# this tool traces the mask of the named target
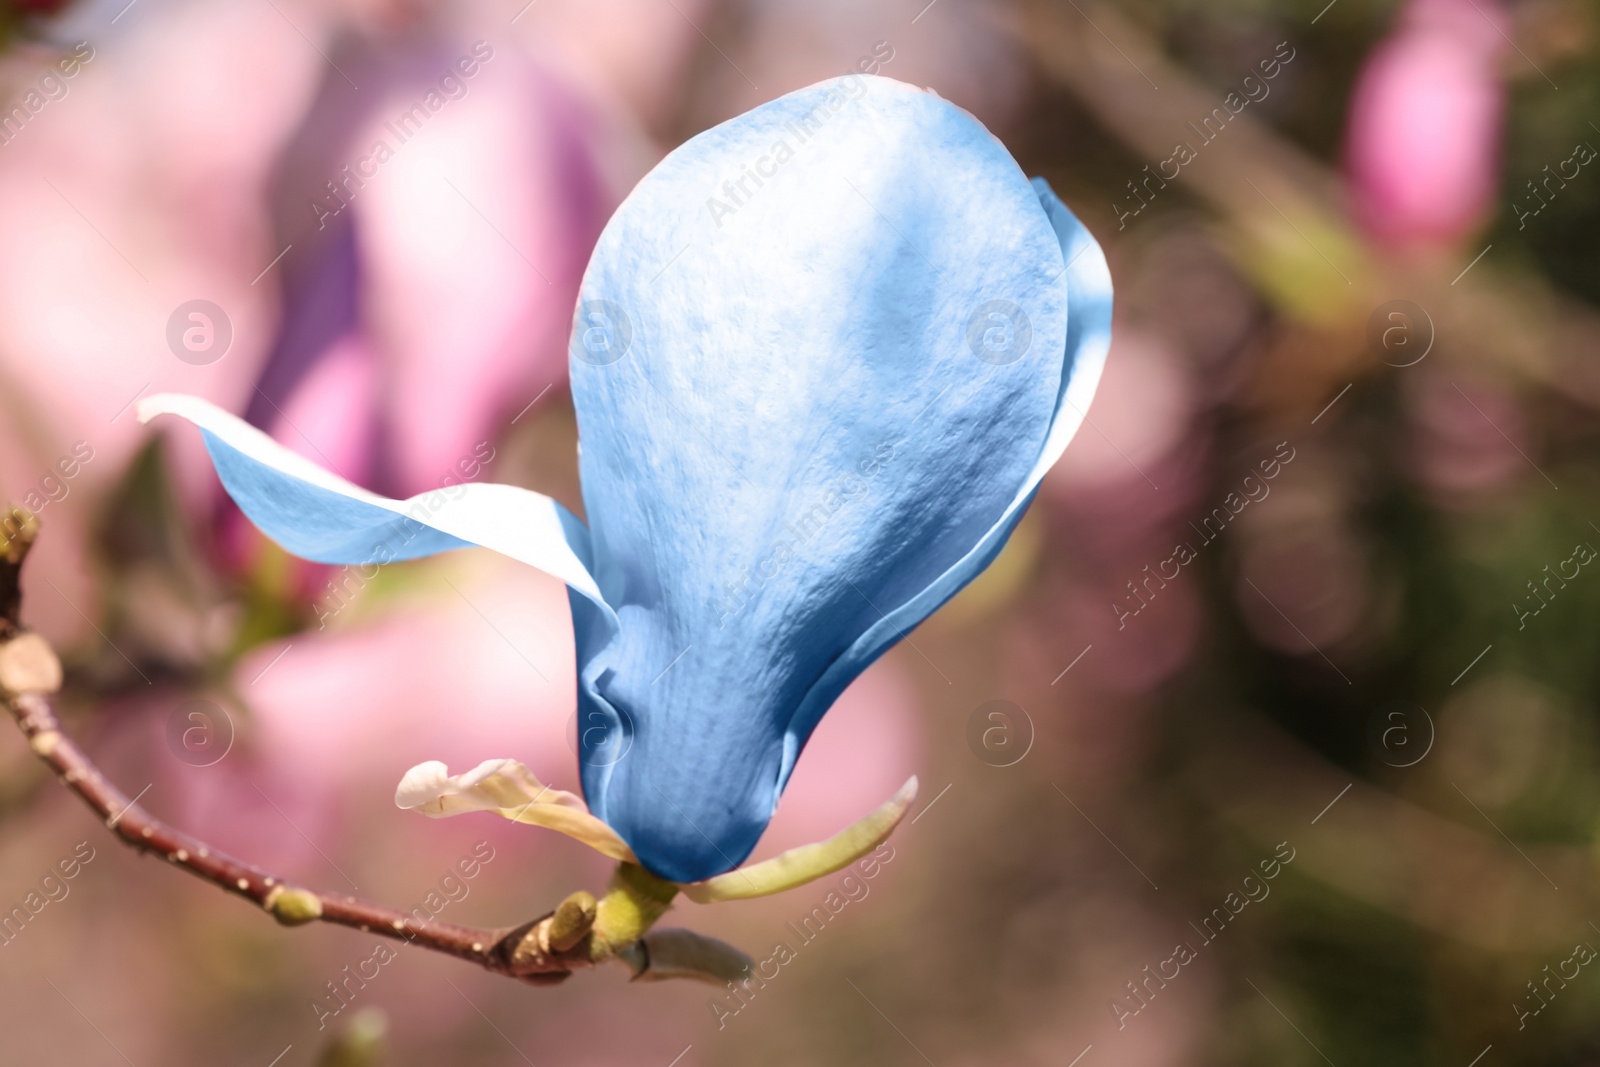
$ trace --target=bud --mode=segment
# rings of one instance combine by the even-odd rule
[[[577,891],[568,896],[558,907],[551,918],[548,930],[548,944],[553,951],[564,952],[574,947],[588,934],[594,923],[597,912],[597,903],[592,895],[584,891]]]
[[[322,914],[322,906],[319,898],[309,891],[277,886],[268,895],[262,905],[282,924],[288,926],[302,925],[319,919]]]

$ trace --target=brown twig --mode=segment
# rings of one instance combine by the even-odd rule
[[[649,952],[632,943],[612,945],[587,932],[595,913],[594,899],[585,893],[573,894],[560,910],[515,927],[487,930],[434,921],[420,922],[409,914],[348,896],[322,893],[294,885],[254,865],[220,852],[156,819],[110,782],[83,750],[63,731],[49,695],[60,684],[60,667],[47,643],[21,626],[19,573],[39,527],[35,517],[14,507],[0,516],[5,535],[0,547],[0,700],[18,723],[33,752],[127,844],[140,851],[156,854],[192,875],[257,904],[286,926],[325,921],[396,939],[473,962],[486,969],[539,985],[562,981],[570,972],[614,958],[627,963],[641,976],[649,969]]]

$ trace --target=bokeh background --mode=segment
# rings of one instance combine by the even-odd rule
[[[396,496],[482,478],[527,485],[580,508],[564,356],[576,285],[599,228],[635,180],[685,138],[791,89],[860,68],[928,87],[975,113],[1072,206],[1104,245],[1117,286],[1116,341],[1089,419],[995,567],[852,686],[816,734],[759,856],[829,835],[919,774],[923,793],[880,876],[736,1016],[711,985],[627,983],[620,967],[535,989],[407,949],[333,1019],[313,1006],[375,940],[339,927],[280,928],[253,908],[122,847],[33,760],[15,732],[0,730],[0,905],[8,910],[76,854],[68,891],[0,945],[0,1063],[281,1065],[1112,1064],[1589,1064],[1600,1062],[1598,701],[1600,341],[1600,9],[1578,0],[1014,0],[495,0],[446,5],[416,0],[14,0],[0,5],[0,491],[39,512],[46,531],[26,576],[26,615],[68,661],[67,723],[126,792],[172,823],[305,883],[405,907],[422,901],[466,855],[493,855],[440,917],[482,927],[517,923],[606,878],[605,861],[566,839],[490,819],[424,820],[392,807],[392,787],[413,762],[517,756],[554,784],[576,789],[570,621],[558,583],[480,551],[358,575],[286,559],[223,499],[193,435],[147,432],[130,413],[136,397],[170,389],[207,395],[347,478]],[[674,921],[765,954],[827,891],[821,884],[762,901],[675,909]],[[431,91],[440,106],[382,162],[369,148]]]

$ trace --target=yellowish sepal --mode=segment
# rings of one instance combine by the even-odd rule
[[[680,889],[689,899],[702,904],[770,895],[800,886],[844,868],[878,847],[892,832],[907,812],[917,793],[918,781],[914,775],[894,796],[877,810],[825,841],[792,849],[766,861],[726,873],[701,882],[681,885]]]

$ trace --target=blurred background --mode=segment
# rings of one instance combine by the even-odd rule
[[[25,617],[63,650],[67,723],[128,795],[181,828],[302,882],[402,907],[444,898],[450,922],[510,926],[607,877],[607,863],[574,842],[484,817],[431,822],[392,807],[392,787],[414,762],[517,756],[553,785],[576,789],[570,620],[557,582],[480,551],[360,573],[285,558],[226,503],[193,435],[146,432],[130,406],[158,390],[204,394],[358,483],[398,497],[471,479],[521,483],[581,509],[564,354],[576,286],[598,230],[633,182],[683,139],[786,91],[863,69],[929,87],[977,115],[1079,214],[1105,247],[1117,288],[1116,341],[1089,419],[995,567],[853,685],[816,734],[758,857],[832,834],[918,773],[923,795],[878,878],[745,1007],[705,984],[628,985],[620,967],[535,989],[408,948],[330,1017],[327,985],[372,955],[375,938],[337,927],[280,928],[253,908],[122,847],[41,768],[14,731],[0,730],[0,911],[41,892],[48,906],[0,936],[0,1062],[305,1065],[1128,1064],[1600,1064],[1600,738],[1596,738],[1600,519],[1600,256],[1600,9],[1577,0],[1123,0],[811,0],[235,0],[8,0],[0,13],[0,491],[40,514],[45,532],[26,575]],[[670,919],[765,955],[827,892],[817,886],[712,910],[682,902]],[[461,859],[488,854],[474,879],[451,877]]]

